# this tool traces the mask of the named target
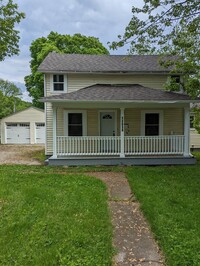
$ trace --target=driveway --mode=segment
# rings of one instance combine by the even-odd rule
[[[5,164],[16,164],[35,165],[39,165],[42,163],[38,161],[38,160],[34,158],[34,155],[38,152],[44,150],[44,145],[0,145],[0,165]]]

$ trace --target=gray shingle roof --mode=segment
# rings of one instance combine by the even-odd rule
[[[80,72],[91,73],[89,72],[98,73],[110,73],[131,72],[135,73],[158,72],[168,72],[171,70],[162,67],[159,63],[161,57],[157,55],[97,55],[75,54],[60,54],[53,52],[46,57],[39,67],[38,71],[46,73],[65,72]],[[172,56],[167,59],[177,60],[177,56]]]
[[[154,89],[142,86],[138,84],[96,84],[70,93],[66,93],[58,95],[46,97],[42,98],[42,101],[46,102],[63,101],[92,101],[90,102],[97,101],[117,101],[121,102],[126,101],[185,101],[191,101],[191,99],[188,95],[171,92],[169,92],[162,90]]]

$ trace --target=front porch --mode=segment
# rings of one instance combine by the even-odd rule
[[[76,99],[80,93],[85,93],[87,89],[77,92],[69,93],[63,96],[55,96],[46,100],[52,103],[51,110],[52,123],[49,122],[47,145],[47,155],[50,155],[48,162],[51,165],[151,165],[194,164],[195,160],[190,153],[189,137],[190,123],[190,100],[179,100],[187,96],[154,90],[155,95],[162,94],[162,100],[128,100],[129,94],[125,100],[116,100],[86,101],[85,98],[77,101]],[[138,92],[134,89],[136,85],[132,85],[131,88],[124,87],[131,93],[135,92],[134,97],[136,97]],[[113,93],[118,89],[117,85]],[[122,92],[120,86],[120,90],[117,95]],[[148,91],[145,87],[144,92]],[[69,96],[70,99],[64,99]],[[169,96],[173,98],[168,100]],[[105,94],[109,92],[107,89]],[[72,95],[75,99],[71,99]]]
[[[72,166],[85,165],[170,165],[191,164],[195,164],[196,160],[189,155],[184,135],[149,136],[125,136],[85,136],[79,137],[57,136],[56,141],[56,156],[49,157],[49,165],[68,165]]]

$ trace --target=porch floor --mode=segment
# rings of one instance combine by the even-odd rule
[[[137,166],[144,165],[142,166],[149,165],[193,165],[196,163],[196,159],[193,157],[186,157],[174,155],[168,156],[161,155],[163,156],[126,156],[125,158],[121,158],[118,156],[65,156],[54,158],[53,156],[48,159],[47,161],[48,165],[57,166],[64,166],[62,165],[71,166],[85,166],[104,165],[106,166],[117,165]]]

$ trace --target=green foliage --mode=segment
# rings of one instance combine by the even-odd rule
[[[197,131],[200,135],[200,108],[199,107],[195,107],[193,108],[192,109],[192,110],[194,114],[193,126]]]
[[[19,88],[13,83],[6,80],[0,79],[0,89],[4,95],[5,96],[20,96],[22,94],[20,88]]]
[[[200,192],[200,176],[199,165],[194,166],[159,167],[140,167],[128,168],[127,174],[130,185],[137,199],[140,201],[141,207],[151,226],[153,232],[160,246],[164,253],[166,260],[166,265],[171,266],[199,266],[200,256],[200,229],[199,225],[200,215],[200,202],[199,198]]]
[[[167,82],[165,84],[165,89],[168,91],[178,91],[176,92],[180,91],[180,83],[177,83],[175,78],[171,77],[170,76],[167,80]]]
[[[0,211],[1,215],[0,232],[0,265],[8,266],[9,265],[32,265],[37,266],[44,265],[70,265],[77,266],[81,265],[94,266],[92,265],[102,266],[111,265],[112,253],[112,230],[107,205],[107,195],[105,185],[100,181],[94,178],[76,174],[60,174],[44,172],[41,167],[35,167],[35,171],[27,171],[27,167],[22,170],[21,166],[16,166],[12,169],[7,166],[6,171],[0,167]]]
[[[20,38],[19,35],[19,31],[15,29],[15,24],[19,24],[22,19],[25,18],[25,14],[21,12],[18,11],[18,5],[14,4],[12,0],[0,0],[0,30],[1,34],[0,41],[0,61],[4,60],[6,56],[10,56],[15,55],[19,53],[19,48],[18,43]]]
[[[133,15],[130,22],[126,28],[123,36],[119,36],[119,41],[112,43],[111,47],[115,49],[124,45],[130,42],[130,53],[135,54],[151,54],[170,55],[176,55],[179,57],[174,61],[168,62],[168,60],[164,59],[165,63],[162,64],[166,66],[170,65],[173,66],[173,73],[183,73],[185,82],[182,87],[187,93],[193,97],[198,96],[200,92],[199,85],[196,86],[197,79],[199,82],[200,68],[200,50],[199,46],[200,36],[200,26],[199,28],[200,20],[200,1],[188,0],[144,0],[144,4],[142,8],[140,8],[133,6],[132,11]],[[173,83],[170,90],[174,89]],[[195,78],[195,82],[191,80]]]
[[[92,37],[88,37],[80,34],[76,34],[72,36],[68,35],[62,35],[58,33],[54,32],[50,32],[50,33],[46,38],[44,37],[39,38],[32,42],[30,47],[31,55],[31,60],[30,64],[31,70],[31,75],[25,77],[25,83],[30,95],[33,97],[33,105],[42,108],[43,104],[38,102],[39,98],[43,97],[44,93],[44,82],[42,73],[37,72],[38,67],[44,59],[50,52],[54,51],[58,53],[83,54],[108,54],[108,50],[100,43],[98,38]]]
[[[22,94],[21,91],[14,83],[0,79],[0,119],[4,117],[13,113],[13,112],[20,111],[27,108],[27,107],[31,106],[31,103],[26,102],[22,100],[19,98],[17,97],[20,96]]]

